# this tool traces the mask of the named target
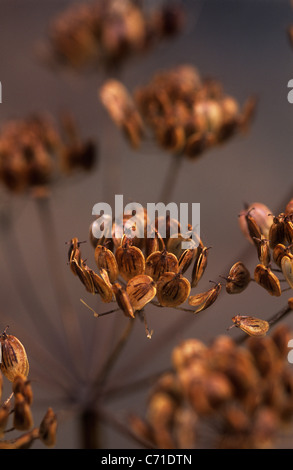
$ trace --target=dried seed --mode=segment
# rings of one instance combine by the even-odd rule
[[[70,245],[68,252],[68,258],[70,267],[74,275],[77,275],[77,271],[76,264],[80,266],[81,260],[81,254],[79,248],[80,243],[76,237],[72,239],[71,238]]]
[[[32,389],[30,383],[25,376],[19,375],[14,378],[12,386],[12,390],[14,394],[19,393],[23,396],[28,404],[31,405],[33,401],[33,394]]]
[[[192,263],[196,255],[197,251],[197,249],[195,248],[191,249],[191,248],[183,251],[178,261],[178,266],[181,273],[184,274],[188,269]]]
[[[236,262],[230,269],[226,284],[226,289],[227,293],[231,294],[238,293],[242,292],[248,285],[251,280],[250,274],[248,270],[242,262]]]
[[[282,213],[277,216],[273,218],[273,222],[270,228],[268,237],[269,239],[270,249],[274,249],[277,244],[284,244],[286,239],[285,230],[285,215],[286,214]]]
[[[117,262],[114,253],[109,249],[102,245],[97,245],[95,249],[95,260],[97,265],[99,269],[105,269],[107,272],[111,283],[115,282],[117,279],[119,274]]]
[[[139,311],[149,302],[154,298],[156,294],[156,290],[155,283],[151,277],[146,275],[138,275],[128,281],[126,288],[126,292],[128,295],[129,299],[134,311]]]
[[[165,272],[167,273],[162,274],[157,283],[157,297],[159,302],[161,306],[170,307],[175,307],[180,305],[186,301],[190,293],[190,289],[191,289],[189,281],[183,277],[181,273]]]
[[[254,244],[254,241],[251,237],[250,231],[252,231],[252,236],[256,236],[255,237],[260,239],[262,234],[266,239],[268,239],[270,227],[273,221],[273,216],[270,210],[267,206],[263,204],[258,202],[253,203],[248,205],[247,208],[240,213],[238,219],[240,228],[245,237],[250,243]],[[247,216],[253,217],[253,220],[249,219],[249,217],[247,221]],[[251,220],[250,228],[247,226]]]
[[[270,251],[269,241],[262,236],[260,239],[256,238],[254,238],[255,244],[257,248],[258,257],[260,264],[265,265],[263,266],[268,266],[270,263],[271,258]]]
[[[26,352],[24,347],[20,341],[14,336],[6,333],[7,327],[0,337],[0,342],[2,350],[2,361],[0,365],[0,369],[5,377],[12,382],[16,376],[20,375],[27,376],[29,372],[29,364]]]
[[[281,261],[283,257],[285,255],[290,258],[293,258],[293,256],[289,250],[289,248],[282,244],[278,244],[274,247],[273,252],[273,259],[277,265],[277,266],[281,268]]]
[[[265,289],[273,296],[280,296],[281,294],[281,289],[279,280],[275,274],[268,268],[260,264],[258,264],[255,269],[254,274],[254,276],[255,282],[261,286]]]
[[[128,296],[128,295],[122,286],[117,282],[115,283],[114,283],[112,287],[117,303],[119,307],[127,317],[133,318],[135,317],[132,305]]]
[[[128,281],[135,276],[139,275],[144,273],[145,269],[145,259],[143,254],[141,250],[137,247],[131,246],[127,243],[117,248],[115,255],[119,271],[119,273],[124,280]]]
[[[197,249],[194,264],[191,277],[192,278],[191,283],[191,287],[196,287],[198,283],[202,277],[207,266],[207,260],[208,252],[209,248],[205,247],[200,243]]]
[[[214,303],[218,297],[221,290],[221,284],[219,283],[213,287],[206,292],[202,293],[192,296],[189,297],[188,301],[189,305],[194,306],[198,306],[198,307],[194,312],[194,313],[198,313],[206,309]]]
[[[145,265],[145,274],[153,278],[154,281],[157,281],[160,277],[160,276],[166,272],[172,272],[177,273],[179,268],[178,263],[178,259],[173,253],[169,253],[165,248],[163,251],[158,251],[151,254],[147,259]]]
[[[14,405],[13,424],[14,428],[18,430],[29,430],[33,425],[33,419],[30,407],[25,399],[21,393],[15,393],[14,396]]]
[[[284,222],[285,236],[288,243],[291,244],[293,243],[293,223],[290,215],[284,217]]]
[[[286,255],[282,257],[281,262],[281,269],[284,276],[287,282],[292,289],[293,287],[293,257],[290,257]]]
[[[87,267],[85,262],[81,260],[81,262],[79,265],[75,259],[73,259],[71,263],[75,265],[75,270],[77,275],[84,286],[85,286],[86,290],[92,294],[96,293],[94,284],[93,279],[91,274],[91,270]]]
[[[57,417],[55,413],[53,412],[52,408],[49,408],[46,413],[39,427],[39,436],[42,442],[48,447],[52,447],[54,446],[56,442],[57,422]]]
[[[229,329],[235,326],[239,328],[246,333],[251,336],[265,336],[267,332],[269,329],[269,324],[267,321],[256,318],[251,316],[247,316],[237,315],[232,318],[232,320],[234,323]]]
[[[101,300],[106,303],[110,303],[113,299],[113,294],[112,285],[109,280],[108,275],[106,270],[101,269],[101,278],[98,274],[91,270],[89,270],[95,291],[95,293],[100,295],[101,296]]]

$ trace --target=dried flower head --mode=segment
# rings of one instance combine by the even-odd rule
[[[292,401],[292,371],[287,365],[288,341],[288,329],[283,326],[274,330],[270,337],[261,338],[257,337],[249,338],[245,347],[237,345],[232,339],[226,336],[217,336],[208,346],[198,339],[186,339],[175,347],[172,354],[173,369],[158,378],[150,391],[144,419],[135,414],[130,421],[133,431],[156,448],[180,449],[193,448],[251,449],[268,448],[272,447],[279,434],[285,431],[287,423],[292,421],[293,414]],[[210,432],[206,433],[207,425]]]
[[[11,120],[4,124],[0,132],[0,180],[7,189],[14,193],[21,193],[31,190],[36,194],[43,194],[53,182],[57,181],[59,176],[69,174],[79,169],[88,170],[92,168],[96,159],[96,145],[89,140],[84,142],[80,137],[72,116],[64,116],[60,131],[49,115],[37,115],[26,118]]]
[[[140,145],[143,139],[142,127],[149,128],[153,134],[158,146],[174,154],[180,154],[190,158],[195,158],[209,148],[227,141],[235,134],[243,130],[251,120],[256,103],[251,97],[242,110],[235,99],[225,94],[220,84],[212,80],[202,80],[196,68],[190,65],[182,65],[169,70],[160,72],[155,75],[148,85],[137,88],[133,94],[133,99],[123,85],[115,82],[115,87],[118,92],[119,98],[114,109],[114,100],[105,100],[113,87],[113,81],[109,80],[101,87],[100,94],[101,100],[115,123],[126,131],[129,125],[134,132],[136,146]],[[133,143],[133,138],[129,140]]]

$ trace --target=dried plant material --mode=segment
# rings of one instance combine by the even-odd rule
[[[117,80],[108,79],[99,90],[99,95],[102,103],[108,112],[115,124],[122,130],[133,147],[137,148],[141,145],[141,141],[144,134],[144,125],[141,117],[131,96],[125,86]]]
[[[117,280],[119,273],[117,264],[115,256],[111,250],[106,247],[102,245],[97,245],[95,249],[95,259],[97,266],[100,270],[104,268],[107,272],[111,283],[115,282]]]
[[[126,287],[126,292],[134,311],[139,311],[143,309],[145,305],[151,301],[155,297],[156,293],[156,288],[155,283],[151,277],[146,275],[138,275],[129,280]]]
[[[124,243],[122,246],[118,247],[115,253],[119,273],[124,280],[128,281],[135,276],[139,275],[144,273],[145,269],[145,259],[143,254],[141,250],[134,246],[129,245],[129,243]]]
[[[184,250],[179,258],[178,263],[178,267],[180,271],[183,275],[186,272],[191,265],[196,256],[197,250],[196,248],[192,248]]]
[[[285,215],[284,213],[280,213],[279,215],[273,218],[273,222],[270,228],[269,235],[268,239],[269,237],[270,248],[273,249],[278,244],[284,244],[286,240],[285,227]]]
[[[42,442],[48,447],[54,447],[56,443],[57,423],[57,417],[52,408],[48,408],[48,409],[40,424],[39,429],[39,437]]]
[[[249,284],[251,280],[250,273],[242,261],[237,262],[230,268],[229,273],[226,279],[226,292],[229,294],[236,294],[241,292],[246,289]]]
[[[101,269],[101,276],[100,276],[96,273],[90,269],[90,273],[96,294],[100,295],[102,301],[106,303],[110,303],[113,299],[113,294],[112,285],[109,280],[107,276],[107,272],[106,271]]]
[[[30,407],[25,398],[21,393],[15,393],[14,396],[14,406],[13,425],[15,429],[25,431],[30,429],[33,425],[33,418],[32,413]]]
[[[147,257],[145,264],[145,274],[153,278],[154,281],[157,281],[160,277],[160,276],[166,272],[172,272],[177,273],[179,268],[178,261],[177,257],[165,249],[161,251],[154,252]]]
[[[175,369],[179,371],[184,368],[191,364],[196,360],[200,360],[204,358],[208,350],[207,346],[200,340],[195,338],[190,338],[185,340],[184,340],[175,347],[173,348],[172,355],[172,363]]]
[[[197,250],[192,271],[191,280],[191,287],[196,287],[203,275],[207,266],[208,254],[208,252],[209,248],[205,247],[200,243],[197,249]]]
[[[286,255],[282,257],[281,262],[281,269],[284,276],[288,284],[292,289],[293,287],[293,256],[288,256]]]
[[[79,239],[75,237],[73,238],[72,238],[70,242],[70,246],[68,252],[68,259],[70,268],[74,275],[78,275],[77,271],[78,269],[76,266],[80,267],[81,263],[81,255],[79,247],[80,243],[78,240]]]
[[[275,296],[279,296],[281,295],[281,291],[280,282],[276,275],[271,271],[271,269],[260,264],[258,264],[255,269],[254,274],[254,276],[255,282],[268,291],[270,295]]]
[[[7,426],[11,410],[9,405],[8,404],[4,404],[0,406],[0,439],[2,439],[4,437],[4,433]],[[0,442],[0,450],[1,448],[1,441]]]
[[[269,324],[267,321],[257,318],[250,316],[241,315],[237,315],[232,318],[232,321],[235,323],[230,327],[231,329],[234,325],[235,326],[239,328],[246,333],[251,336],[265,336],[269,329]]]
[[[33,395],[32,388],[30,383],[25,376],[21,375],[19,375],[14,378],[12,385],[12,390],[14,394],[21,394],[25,400],[28,404],[28,405],[32,405],[33,399]]]
[[[281,267],[281,261],[283,257],[285,255],[290,258],[293,258],[293,256],[291,253],[289,248],[282,244],[278,244],[274,247],[273,252],[273,259],[276,264],[280,269]]]
[[[82,140],[78,135],[78,140],[71,136],[67,138],[64,134],[64,128],[57,128],[51,117],[46,115],[38,115],[21,119],[17,119],[6,122],[2,127],[0,134],[0,180],[9,191],[19,194],[30,191],[36,196],[47,194],[50,185],[54,184],[58,176],[64,176],[78,169],[88,170],[92,168],[96,160],[96,147],[93,142]]]
[[[257,248],[258,259],[259,259],[260,264],[261,264],[267,267],[270,265],[271,257],[270,251],[269,240],[265,239],[262,235],[261,238],[254,238],[255,244]]]
[[[0,342],[2,353],[2,361],[0,365],[1,371],[6,378],[12,382],[18,375],[28,376],[29,370],[29,364],[25,348],[19,340],[15,336],[6,334],[7,327],[0,337]]]
[[[127,293],[123,287],[117,282],[115,283],[114,283],[112,287],[117,303],[119,307],[127,317],[134,318],[135,318],[134,311]]]
[[[212,305],[216,300],[218,297],[221,290],[221,284],[219,283],[207,291],[202,293],[197,294],[189,297],[188,301],[189,305],[198,307],[194,312],[194,313],[198,313],[206,309]]]
[[[255,244],[253,237],[261,240],[262,236],[266,239],[269,239],[269,231],[271,226],[273,222],[273,216],[271,211],[266,205],[259,202],[255,202],[248,205],[246,209],[240,212],[238,219],[240,228],[245,237],[251,244]]]
[[[175,307],[180,305],[186,301],[189,296],[190,292],[190,282],[180,273],[166,272],[161,275],[157,283],[157,297],[159,302],[161,306],[170,307]]]

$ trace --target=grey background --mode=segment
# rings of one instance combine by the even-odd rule
[[[165,42],[145,56],[131,60],[123,70],[121,78],[130,89],[148,81],[157,70],[183,63],[193,63],[202,75],[215,77],[222,82],[225,90],[243,103],[250,94],[257,93],[260,107],[248,136],[238,136],[222,147],[208,152],[196,162],[184,160],[171,198],[175,202],[201,202],[201,234],[207,246],[212,246],[207,271],[197,291],[207,289],[210,279],[218,280],[244,251],[243,259],[252,270],[256,262],[255,252],[244,239],[238,228],[238,215],[245,201],[265,203],[274,212],[279,212],[292,189],[292,148],[293,105],[287,102],[287,83],[293,76],[293,51],[288,42],[286,29],[293,21],[293,10],[289,1],[233,0],[182,1],[187,11],[187,24],[183,34],[169,42]],[[99,145],[99,164],[91,173],[62,181],[52,188],[51,202],[58,239],[61,266],[72,303],[77,313],[82,348],[75,344],[88,378],[77,380],[74,391],[81,402],[86,394],[86,383],[93,378],[127,321],[121,313],[97,319],[79,302],[81,297],[99,312],[106,307],[87,294],[67,266],[67,249],[65,242],[76,236],[81,240],[87,239],[93,204],[100,201],[113,203],[114,194],[123,194],[125,202],[134,200],[142,204],[158,201],[163,180],[171,160],[169,154],[148,143],[138,152],[133,152],[114,126],[98,100],[97,91],[106,76],[102,71],[81,75],[50,69],[39,58],[50,20],[71,2],[57,0],[0,0],[0,79],[3,89],[3,102],[0,106],[0,123],[15,117],[25,117],[31,112],[47,110],[55,116],[65,108],[70,109],[78,119],[82,135],[95,138]],[[58,370],[61,363],[71,372],[72,366],[64,357],[57,337],[62,330],[44,250],[43,238],[35,205],[29,197],[10,197],[4,191],[1,195],[1,206],[13,211],[15,231],[40,298],[56,327],[56,338],[50,335],[50,351],[57,359],[56,367],[44,361],[38,351],[43,345],[42,336],[30,321],[6,263],[4,248],[0,248],[0,266],[1,328],[9,324],[11,333],[23,340],[30,358],[32,383],[35,391],[34,409],[36,424],[48,406],[52,406],[59,414],[58,448],[78,448],[80,444],[76,408],[53,381],[62,381],[65,376]],[[148,307],[147,317],[154,334],[150,342],[146,339],[143,324],[137,323],[111,377],[111,383],[118,385],[169,368],[171,348],[185,337],[196,337],[208,342],[217,334],[225,334],[234,314],[247,314],[268,318],[286,304],[290,291],[279,298],[272,297],[253,284],[240,296],[231,297],[224,293],[210,309],[196,316],[173,310]],[[143,415],[148,391],[147,387],[119,395],[107,403],[107,408],[122,420],[129,411]],[[126,436],[105,426],[102,430],[104,448],[136,448],[137,444]],[[88,243],[82,247],[83,255],[94,268],[93,251]],[[228,334],[235,338],[239,332],[235,329]],[[289,317],[285,321],[293,327],[293,319]],[[290,439],[279,445],[290,446]],[[174,324],[175,328],[170,333],[168,328]]]

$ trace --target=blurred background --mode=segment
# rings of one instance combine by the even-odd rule
[[[173,202],[201,203],[201,234],[206,246],[211,246],[207,270],[200,284],[200,292],[209,287],[209,280],[219,281],[219,275],[227,275],[227,268],[241,259],[252,270],[256,263],[255,249],[246,242],[238,227],[238,216],[245,202],[263,202],[275,213],[279,213],[293,194],[292,170],[293,136],[293,105],[287,102],[287,82],[293,78],[293,51],[287,38],[287,29],[293,22],[293,8],[287,0],[186,0],[181,2],[187,19],[183,31],[174,38],[164,41],[146,54],[127,61],[119,76],[130,90],[149,81],[158,70],[186,63],[196,66],[202,77],[214,77],[222,82],[225,92],[235,97],[241,105],[252,94],[257,94],[259,101],[256,116],[247,136],[237,135],[221,147],[209,151],[196,161],[184,159],[171,195]],[[128,320],[120,312],[97,320],[79,300],[84,299],[91,307],[101,312],[105,307],[89,294],[71,273],[67,264],[67,242],[74,236],[87,241],[93,205],[99,201],[113,203],[115,194],[123,194],[125,202],[158,202],[162,185],[171,161],[171,156],[149,141],[138,151],[134,151],[110,119],[98,98],[98,89],[109,75],[103,69],[81,74],[48,66],[42,55],[50,21],[73,2],[60,0],[0,0],[0,80],[2,84],[2,103],[0,107],[0,125],[10,119],[25,117],[32,113],[46,111],[55,117],[66,108],[76,117],[82,137],[91,137],[98,145],[98,163],[91,172],[63,180],[51,188],[51,207],[58,241],[59,265],[77,319],[79,331],[78,355],[91,382]],[[74,393],[68,398],[62,367],[71,372],[72,365],[63,356],[59,341],[62,332],[60,316],[45,252],[44,237],[35,203],[30,196],[13,196],[2,190],[0,207],[13,212],[14,232],[39,299],[53,322],[58,340],[49,335],[49,349],[56,359],[56,365],[42,360],[43,336],[28,315],[8,263],[4,244],[0,249],[0,329],[9,324],[9,332],[23,341],[32,365],[30,375],[35,393],[34,412],[36,424],[49,405],[60,415],[56,448],[78,448],[80,444],[79,425],[75,395],[82,401],[86,395],[86,380],[76,380]],[[225,333],[237,338],[238,330],[227,331],[235,314],[268,318],[285,305],[290,292],[277,299],[253,284],[239,296],[228,296],[224,290],[215,305],[197,315],[165,308],[147,307],[147,320],[154,333],[150,341],[146,339],[143,323],[137,323],[111,375],[111,383],[116,386],[146,377],[170,367],[172,348],[185,337],[196,337],[208,342],[216,335]],[[146,385],[119,391],[105,403],[106,408],[122,421],[129,411],[144,415],[148,391]],[[113,430],[110,425],[103,425],[101,432],[103,449],[140,448],[124,431]],[[93,248],[87,243],[82,246],[83,256],[94,269]],[[293,327],[293,319],[289,316],[284,321]],[[159,3],[146,0],[146,8]]]

